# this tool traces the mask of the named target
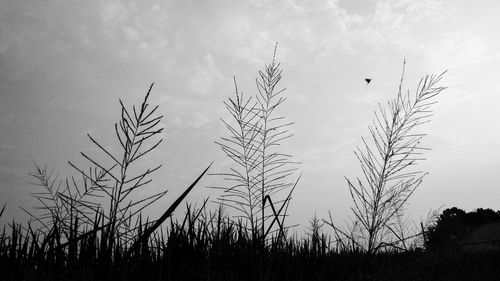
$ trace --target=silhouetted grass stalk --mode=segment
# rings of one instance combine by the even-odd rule
[[[276,109],[287,99],[282,95],[285,90],[277,88],[282,76],[282,69],[280,63],[276,62],[276,46],[271,63],[265,65],[264,71],[259,71],[259,77],[255,80],[258,92],[254,97],[245,98],[239,90],[235,78],[235,98],[230,98],[224,104],[232,117],[232,121],[221,120],[229,132],[230,137],[223,137],[217,143],[229,159],[230,158],[236,166],[230,168],[230,172],[215,174],[223,177],[229,182],[229,186],[215,187],[224,191],[218,200],[223,204],[237,211],[236,218],[248,221],[252,237],[259,237],[264,242],[275,224],[278,226],[278,235],[283,236],[285,231],[284,222],[293,191],[299,180],[291,181],[289,179],[297,169],[292,165],[298,163],[291,160],[291,155],[280,152],[277,148],[281,142],[293,136],[287,128],[294,123],[284,121],[284,117],[276,116]]]
[[[351,243],[364,250],[369,256],[387,247],[399,248],[410,237],[403,237],[396,232],[394,226],[398,224],[406,202],[420,184],[426,173],[412,168],[423,160],[423,152],[428,149],[420,145],[420,141],[426,134],[415,132],[421,125],[429,122],[432,115],[431,106],[436,103],[433,99],[446,88],[437,86],[444,74],[437,75],[428,75],[421,79],[414,96],[402,91],[405,62],[397,96],[388,102],[385,107],[380,104],[374,118],[372,126],[369,127],[371,143],[363,138],[363,146],[357,148],[356,155],[360,163],[364,177],[364,182],[360,179],[355,183],[346,178],[353,203],[354,224],[350,229],[342,230],[335,225],[332,219],[328,222],[333,228],[339,238],[347,238]]]

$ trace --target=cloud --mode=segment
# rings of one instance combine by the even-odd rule
[[[318,12],[323,12],[332,9],[336,9],[338,1],[332,1],[324,0],[320,1],[312,0],[287,0],[289,1],[285,1],[290,4],[294,9],[294,10],[303,14]]]
[[[134,2],[112,1],[101,1],[98,6],[100,23],[96,28],[96,33],[101,34],[107,39],[100,44],[106,47],[112,46],[117,49],[116,53],[119,59],[142,61],[156,60],[163,57],[167,54],[172,56],[170,41],[176,36],[173,27],[172,21],[167,14],[170,10],[166,7],[162,7],[159,5],[148,6],[143,3],[137,4]]]
[[[225,80],[225,78],[217,68],[215,64],[213,56],[211,54],[207,54],[203,59],[194,66],[194,73],[190,74],[189,82],[189,86],[190,90],[198,94],[206,95],[212,91],[215,84],[220,81]]]
[[[211,123],[212,123],[212,121],[205,113],[201,112],[195,112],[189,116],[189,120],[186,125],[195,129],[198,129]]]
[[[124,35],[126,40],[132,42],[137,42],[140,38],[139,31],[136,29],[132,27],[128,26],[122,26],[121,29]]]
[[[262,22],[258,22],[253,19],[251,14],[247,15],[236,15],[229,13],[219,22],[220,26],[216,31],[222,39],[221,39],[224,44],[219,46],[227,53],[238,59],[253,65],[260,65],[264,59],[269,57],[269,51],[274,45],[276,40],[271,33],[274,33],[273,30],[269,30],[265,27],[262,26]],[[255,11],[250,10],[249,13],[255,13]],[[264,21],[268,20],[262,19]]]
[[[381,0],[376,3],[375,9],[372,15],[365,17],[359,28],[352,30],[355,34],[355,38],[360,41],[368,42],[374,48],[380,49],[390,47],[403,50],[410,48],[424,36],[429,37],[429,32],[433,30],[435,24],[448,16],[451,13],[445,9],[444,5],[441,1],[433,0],[420,1],[416,0]]]
[[[377,2],[373,18],[373,23],[378,24],[385,27],[385,29],[395,29],[405,25],[409,26],[419,22],[427,22],[431,21],[434,22],[445,18],[448,14],[444,8],[444,4],[440,1],[436,0],[383,0]]]
[[[386,97],[383,95],[377,92],[371,91],[367,92],[360,95],[350,95],[346,97],[346,100],[356,102],[365,103],[373,105],[383,101]]]
[[[448,68],[459,68],[482,63],[483,62],[492,58],[492,56],[497,56],[497,54],[492,52],[488,48],[487,44],[479,37],[469,32],[459,31],[454,32],[448,32],[444,34],[436,41],[423,42],[416,47],[416,49],[427,56],[429,68],[433,69],[441,67],[445,63]]]
[[[178,116],[173,116],[175,117],[169,118],[170,122],[174,128],[181,128],[183,127],[183,123],[184,123],[182,119]]]
[[[335,170],[339,170],[345,166],[342,160],[337,158],[332,157],[332,155],[338,155],[338,148],[335,146],[328,146],[324,147],[313,147],[302,149],[299,151],[295,152],[294,157],[299,160],[303,163],[307,163],[307,165],[303,165],[303,169],[310,171],[311,170],[328,170],[330,171]]]
[[[318,61],[334,53],[359,53],[367,45],[360,45],[359,42],[366,42],[373,48],[391,47],[401,49],[405,49],[415,43],[416,35],[421,33],[420,26],[428,27],[432,24],[446,17],[447,12],[443,12],[444,8],[442,2],[434,0],[419,1],[413,0],[385,0],[377,2],[372,12],[365,15],[360,15],[343,8],[342,1],[329,1],[289,0],[285,2],[269,3],[269,8],[258,12],[264,13],[260,24],[251,20],[252,17],[239,17],[228,21],[226,32],[231,34],[230,38],[234,38],[253,51],[253,54],[244,47],[238,50],[239,55],[247,54],[248,58],[263,58],[254,52],[278,40],[284,41],[282,45],[293,46],[295,52],[305,51],[304,55],[313,55]]]
[[[126,7],[121,1],[101,1],[99,4],[99,14],[101,19],[104,24],[111,26],[116,26],[123,23],[126,19],[130,11],[130,7]]]

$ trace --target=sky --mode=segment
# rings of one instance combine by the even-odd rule
[[[416,221],[425,218],[429,210],[456,206],[463,209],[486,208],[500,209],[500,172],[500,110],[500,38],[495,27],[500,26],[500,5],[494,0],[475,1],[455,0],[288,0],[284,1],[252,0],[239,1],[219,0],[124,1],[0,0],[0,204],[8,203],[3,220],[25,219],[19,207],[29,208],[35,204],[29,194],[37,189],[28,173],[35,168],[33,162],[58,170],[62,177],[76,175],[66,161],[84,164],[79,152],[98,153],[87,137],[87,132],[109,147],[116,146],[113,125],[119,118],[119,97],[128,105],[140,103],[150,84],[155,82],[150,101],[165,115],[163,143],[144,165],[165,164],[145,193],[163,189],[170,190],[166,198],[147,211],[154,217],[180,194],[204,168],[214,161],[211,172],[226,172],[230,162],[214,141],[229,134],[219,119],[230,117],[222,102],[234,94],[233,75],[246,96],[256,94],[255,80],[259,71],[272,59],[274,47],[278,41],[277,59],[284,67],[282,84],[287,99],[278,112],[292,122],[293,137],[284,142],[282,149],[301,162],[300,170],[303,174],[291,202],[289,223],[305,227],[313,215],[326,219],[330,211],[338,223],[348,219],[351,202],[345,177],[352,179],[363,175],[353,151],[369,134],[368,127],[378,104],[396,96],[404,58],[406,62],[404,88],[414,92],[421,76],[448,70],[440,85],[448,87],[437,99],[431,123],[421,129],[428,135],[422,143],[431,149],[419,167],[429,173],[409,201],[406,213]],[[208,175],[187,198],[191,202],[200,202],[208,196],[214,200],[221,192],[205,187],[220,183],[220,178]],[[364,78],[372,78],[368,86]]]

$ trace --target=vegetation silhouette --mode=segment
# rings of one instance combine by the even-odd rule
[[[276,61],[277,42],[271,63],[265,65],[265,69],[259,72],[259,77],[255,80],[257,91],[257,95],[246,98],[238,88],[236,78],[234,78],[235,97],[229,99],[223,103],[231,116],[231,120],[220,119],[229,133],[229,137],[223,136],[220,141],[215,141],[233,164],[228,172],[215,174],[224,178],[228,184],[227,186],[217,186],[212,188],[223,190],[222,195],[218,198],[218,202],[237,212],[236,217],[243,220],[248,225],[253,237],[264,242],[276,223],[279,237],[284,238],[286,229],[285,221],[292,194],[300,178],[292,179],[297,168],[290,154],[280,151],[281,142],[293,136],[288,129],[294,122],[286,122],[284,117],[278,115],[278,109],[286,99],[283,95],[285,89],[277,88],[282,76],[283,69],[280,63]]]
[[[373,149],[357,150],[363,170],[369,174],[378,170],[369,165],[375,151],[382,153],[388,171],[378,185],[371,185],[380,196],[371,197],[362,186],[348,180],[348,186],[357,208],[360,225],[345,231],[329,221],[313,216],[306,237],[288,234],[284,221],[297,180],[291,178],[297,167],[289,155],[273,148],[290,135],[286,129],[291,123],[282,122],[282,117],[276,117],[274,111],[284,100],[274,88],[282,76],[279,64],[274,59],[259,75],[257,100],[244,99],[235,84],[235,98],[228,99],[226,106],[237,125],[222,120],[231,135],[218,141],[219,147],[237,164],[227,175],[237,182],[233,187],[221,189],[226,194],[240,194],[237,190],[248,191],[234,201],[222,200],[216,209],[207,208],[208,198],[199,208],[187,202],[184,215],[175,220],[171,215],[209,170],[209,165],[155,221],[142,214],[147,207],[164,197],[166,190],[141,197],[132,195],[153,182],[148,177],[160,169],[161,164],[140,171],[137,162],[160,146],[162,130],[158,106],[149,105],[152,84],[142,102],[129,108],[120,100],[121,109],[119,121],[114,126],[119,153],[88,136],[101,153],[101,158],[80,153],[89,166],[85,169],[69,162],[81,178],[71,177],[61,180],[55,171],[36,164],[31,174],[40,187],[33,195],[39,203],[34,212],[24,208],[31,218],[27,223],[13,221],[0,231],[0,271],[4,280],[500,280],[500,253],[430,251],[431,246],[423,252],[405,241],[411,237],[402,217],[405,203],[423,176],[420,172],[398,173],[420,159],[411,158],[421,135],[404,135],[421,122],[400,123],[397,109],[416,120],[428,118],[413,116],[410,102],[402,96],[400,88],[398,97],[389,103],[389,116],[382,111],[382,120],[389,120],[381,132],[395,132]],[[430,236],[439,234],[446,221],[462,221],[473,224],[497,218],[498,212],[479,209],[472,215],[453,209],[445,212],[436,225],[428,230]],[[402,188],[386,185],[393,176],[406,181]],[[232,216],[225,211],[226,206],[239,211],[241,216]],[[420,89],[428,89],[434,80],[431,76]],[[326,222],[334,228],[333,236],[324,230]],[[417,93],[417,99],[432,96],[427,90],[422,96]],[[402,143],[394,136],[407,136],[408,140]],[[420,113],[427,110],[423,104],[415,109]],[[0,211],[0,218],[8,207],[4,205]],[[390,241],[380,233],[391,233]],[[365,270],[368,259],[370,271]],[[245,174],[237,174],[240,167]]]
[[[410,197],[421,184],[426,173],[414,167],[425,159],[423,155],[428,148],[422,146],[421,141],[426,134],[418,131],[421,125],[429,122],[432,115],[431,106],[436,103],[435,98],[446,88],[438,85],[445,72],[438,75],[427,75],[420,80],[414,95],[402,90],[406,61],[404,61],[402,74],[399,85],[397,96],[383,105],[379,104],[372,123],[369,127],[370,136],[368,139],[362,138],[363,145],[354,152],[360,164],[364,177],[353,180],[346,178],[350,194],[354,205],[351,209],[354,216],[352,224],[344,228],[336,226],[330,213],[330,220],[325,222],[333,228],[336,237],[346,248],[357,249],[366,252],[368,257],[377,252],[389,248],[400,249],[410,235],[396,231],[404,214],[404,207]]]
[[[491,209],[485,209],[481,208],[468,212],[458,208],[454,207],[444,210],[434,225],[428,226],[426,234],[426,248],[431,249],[453,249],[459,247],[461,242],[467,234],[469,234],[480,226],[486,224],[496,222],[500,222],[500,211],[495,211]]]

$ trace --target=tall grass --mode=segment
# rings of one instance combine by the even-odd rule
[[[234,221],[222,213],[221,209],[209,210],[203,204],[200,209],[187,205],[184,217],[177,220],[170,219],[169,223],[148,238],[148,245],[132,252],[127,259],[127,246],[115,243],[113,258],[110,259],[108,251],[100,251],[101,240],[99,235],[90,235],[78,241],[76,255],[70,255],[68,249],[57,248],[58,242],[54,237],[48,239],[42,234],[37,235],[15,222],[4,229],[0,241],[0,269],[2,273],[2,280],[498,280],[500,273],[497,266],[500,261],[500,253],[424,252],[413,251],[376,253],[372,257],[373,270],[369,279],[363,273],[361,265],[364,261],[365,254],[358,251],[342,251],[330,245],[326,235],[319,236],[319,240],[310,237],[281,239],[272,239],[263,247],[259,240],[253,239],[251,234],[241,221]],[[133,234],[138,237],[142,235],[144,227],[138,227]]]
[[[332,236],[323,231],[325,222],[314,216],[306,236],[284,235],[283,218],[291,198],[289,190],[284,200],[269,200],[270,216],[261,213],[274,187],[262,187],[263,182],[284,177],[290,172],[285,169],[278,175],[265,175],[274,167],[281,168],[288,158],[279,153],[266,151],[259,142],[270,144],[287,134],[273,135],[280,125],[262,125],[261,121],[253,123],[252,118],[272,118],[265,102],[257,102],[251,107],[236,88],[236,97],[225,104],[239,122],[234,130],[236,139],[241,140],[249,150],[233,155],[227,143],[219,145],[236,161],[248,156],[245,161],[252,164],[253,177],[239,177],[234,189],[250,190],[250,196],[243,194],[237,206],[249,209],[251,199],[256,211],[234,218],[224,211],[228,204],[220,204],[216,210],[206,208],[208,199],[199,207],[186,203],[185,216],[175,220],[171,216],[209,170],[209,165],[156,220],[143,219],[142,211],[165,195],[164,191],[139,199],[131,194],[150,183],[149,175],[160,169],[160,165],[136,173],[132,166],[161,143],[159,136],[163,129],[158,126],[162,116],[156,114],[158,108],[149,105],[150,88],[141,104],[128,109],[120,100],[121,116],[114,128],[122,152],[115,154],[91,136],[89,138],[109,161],[99,160],[84,153],[80,154],[91,164],[87,170],[70,163],[81,177],[60,178],[55,171],[35,164],[35,169],[31,174],[39,188],[33,195],[38,201],[37,212],[25,209],[32,219],[24,224],[14,221],[4,226],[0,234],[0,280],[500,280],[500,253],[424,252],[408,246],[404,250],[369,251],[371,270],[369,276],[363,267],[368,253],[353,236],[344,242],[335,231]],[[274,60],[261,75],[262,99],[274,91],[270,85],[279,81],[278,65]],[[279,222],[279,232],[269,232],[275,220]],[[293,189],[295,184],[283,183],[276,187]],[[401,217],[395,217],[400,224],[403,230],[405,225]],[[0,218],[6,209],[5,204],[0,211]],[[278,162],[267,167],[256,166]],[[279,98],[274,108],[282,102]],[[397,145],[387,151],[397,150]],[[281,208],[274,208],[280,202]]]
[[[278,225],[276,230],[281,236],[285,235],[285,220],[291,197],[300,177],[293,179],[298,163],[292,160],[292,156],[280,150],[281,142],[293,136],[288,129],[294,122],[286,122],[285,117],[277,115],[281,105],[286,99],[283,93],[286,89],[280,89],[278,85],[282,77],[283,68],[280,63],[276,61],[276,43],[272,61],[261,70],[256,81],[257,94],[246,98],[239,88],[234,77],[235,96],[223,102],[232,119],[228,120],[220,119],[230,134],[216,142],[227,156],[234,164],[228,172],[216,174],[225,178],[228,184],[214,188],[223,189],[223,194],[219,198],[219,202],[238,213],[236,217],[245,220],[248,224],[253,237],[259,237],[263,242],[273,230],[273,226]]]
[[[81,175],[81,181],[74,177],[63,179],[53,170],[35,164],[35,170],[30,173],[39,189],[32,193],[39,205],[35,207],[36,213],[22,208],[32,219],[26,226],[13,222],[11,226],[11,236],[2,235],[2,242],[9,244],[11,257],[16,258],[18,252],[37,261],[49,260],[57,265],[66,265],[82,259],[108,264],[128,258],[134,252],[146,249],[150,237],[171,214],[205,174],[210,166],[205,169],[200,175],[174,202],[159,219],[152,221],[142,221],[142,211],[165,195],[167,191],[161,191],[145,197],[138,196],[138,190],[151,183],[150,175],[161,168],[161,164],[137,173],[138,168],[133,166],[142,158],[156,149],[163,140],[159,136],[165,128],[159,127],[163,115],[157,115],[158,106],[152,107],[148,101],[153,85],[152,83],[140,105],[127,108],[120,99],[121,109],[120,120],[114,125],[115,133],[122,152],[114,153],[88,134],[89,139],[110,161],[100,160],[82,152],[81,156],[90,163],[89,169],[83,169],[71,162],[67,162]]]
[[[411,238],[405,233],[404,208],[409,198],[421,184],[426,172],[416,168],[417,164],[425,160],[424,152],[429,149],[421,145],[421,140],[427,135],[418,130],[422,125],[429,122],[432,115],[432,105],[436,103],[436,97],[446,88],[438,85],[444,74],[436,75],[427,75],[420,80],[414,95],[402,89],[405,67],[405,61],[403,67],[403,72],[396,97],[388,101],[385,105],[379,104],[372,123],[369,127],[370,139],[361,138],[364,144],[356,149],[355,154],[359,161],[363,174],[363,178],[358,178],[354,181],[346,178],[350,194],[354,205],[351,209],[354,216],[352,227],[343,230],[335,225],[332,220],[328,222],[340,238],[346,239],[357,247],[365,251],[368,256],[381,250],[388,248],[404,249],[407,245],[407,240]]]

